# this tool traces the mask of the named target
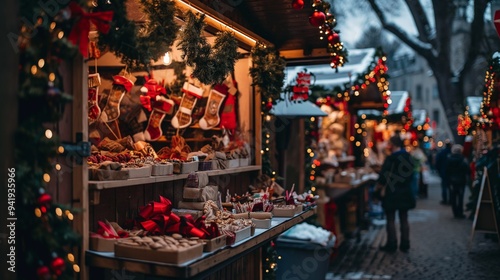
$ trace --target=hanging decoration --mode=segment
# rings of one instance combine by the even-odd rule
[[[17,38],[13,43],[19,50],[18,113],[18,122],[15,138],[15,168],[9,169],[9,183],[15,182],[16,201],[8,213],[9,217],[18,219],[15,225],[17,254],[22,257],[16,258],[16,271],[18,279],[71,279],[80,278],[77,274],[80,270],[77,259],[71,252],[80,252],[81,237],[73,230],[72,223],[76,210],[69,206],[60,204],[47,190],[49,185],[57,187],[61,168],[59,161],[64,151],[57,133],[57,126],[64,114],[64,107],[72,101],[71,95],[64,92],[62,77],[59,72],[62,62],[71,62],[81,47],[81,41],[75,46],[68,38],[71,31],[81,24],[85,17],[91,17],[86,6],[82,6],[79,21],[69,15],[70,8],[62,6],[57,14],[48,13],[35,1],[20,1],[19,18],[36,20],[34,24],[25,21],[21,24]],[[77,2],[65,2],[74,8]]]
[[[338,71],[338,68],[342,66],[348,61],[347,57],[348,53],[340,39],[339,31],[335,29],[337,23],[335,17],[330,11],[331,4],[327,1],[319,0],[312,0],[312,9],[313,11],[309,18],[310,24],[319,28],[320,37],[321,41],[326,39],[327,45],[327,51],[330,55],[330,66]]]
[[[114,11],[114,17],[110,24],[110,29],[114,32],[104,33],[99,33],[98,46],[103,50],[109,50],[119,57],[129,70],[141,69],[142,70],[149,70],[151,63],[160,59],[173,44],[177,36],[179,28],[175,21],[175,17],[177,10],[174,0],[139,0],[141,11],[147,16],[139,22],[127,19],[127,0],[96,0],[91,2],[94,4],[93,12],[99,12]]]
[[[293,94],[292,96],[292,100],[308,100],[309,98],[309,90],[312,85],[314,85],[316,79],[314,74],[312,73],[308,73],[306,68],[304,71],[298,73],[295,82],[296,84],[292,86],[292,90]]]
[[[472,121],[467,111],[464,111],[466,112],[462,115],[461,113],[458,117],[457,134],[463,136],[468,135],[468,132],[472,124]]]
[[[192,76],[204,84],[209,85],[221,83],[225,80],[226,76],[234,70],[234,64],[238,58],[238,54],[237,50],[238,46],[237,42],[233,34],[227,31],[219,32],[217,35],[213,46],[210,46],[202,33],[206,24],[204,23],[205,14],[200,14],[196,15],[190,11],[186,14],[187,20],[186,25],[180,35],[180,41],[177,46],[183,53],[181,57],[185,60],[187,65],[193,68]]]
[[[281,93],[283,89],[285,76],[285,71],[286,62],[284,58],[280,56],[279,52],[272,47],[265,46],[264,44],[258,43],[252,49],[251,53],[253,65],[250,69],[250,73],[253,82],[252,85],[257,87],[257,89],[260,93],[261,97],[262,131],[262,146],[261,150],[262,158],[262,170],[263,174],[267,175],[271,178],[275,180],[276,174],[272,167],[270,156],[270,138],[273,131],[273,116],[269,113],[278,100],[281,100]]]
[[[304,0],[293,0],[292,2],[292,6],[295,10],[299,10],[303,9],[305,5]]]
[[[480,108],[482,128],[496,128],[500,127],[500,53],[496,52],[490,60],[488,68],[485,75],[485,84],[483,94],[483,100]]]
[[[76,22],[71,31],[68,38],[70,42],[74,44],[79,46],[79,50],[83,57],[87,58],[89,55],[89,35],[91,24],[95,26],[98,31],[103,34],[107,34],[110,28],[110,22],[113,17],[113,11],[98,12],[92,13],[87,13],[75,2],[70,2],[69,7],[71,14],[71,16],[77,19]]]

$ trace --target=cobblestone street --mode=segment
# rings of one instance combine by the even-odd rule
[[[331,280],[356,279],[479,279],[500,279],[500,245],[495,241],[490,240],[482,233],[476,233],[469,253],[468,246],[471,235],[472,219],[454,219],[450,206],[440,204],[440,179],[435,175],[426,172],[429,184],[428,198],[417,200],[417,208],[409,212],[411,248],[407,254],[402,252],[390,253],[383,252],[378,248],[385,243],[385,230],[384,221],[379,221],[378,225],[373,224],[367,231],[362,232],[360,240],[352,239],[346,240],[339,250],[338,255],[331,263],[326,279]],[[464,202],[468,202],[469,193],[466,192]]]

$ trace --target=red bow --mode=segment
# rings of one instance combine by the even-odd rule
[[[79,50],[83,57],[88,58],[89,34],[91,23],[95,25],[98,31],[105,34],[109,32],[110,27],[110,23],[113,17],[113,11],[109,11],[92,13],[88,13],[84,12],[82,8],[75,2],[71,2],[69,6],[71,13],[74,17],[78,18],[68,37],[69,41],[75,45],[78,43],[79,45]]]

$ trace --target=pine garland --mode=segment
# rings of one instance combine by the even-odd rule
[[[144,69],[149,70],[150,64],[154,61],[160,59],[175,41],[179,27],[175,21],[175,17],[177,10],[174,0],[140,0],[143,12],[147,17],[146,21],[140,24],[127,19],[127,13],[126,0],[115,0],[111,1],[103,0],[97,0],[97,7],[93,10],[98,11],[114,11],[114,16],[111,26],[111,31],[107,34],[99,34],[99,39],[98,43],[101,49],[107,49],[116,54],[130,70],[139,69]]]
[[[268,111],[269,109],[265,107],[268,101],[274,104],[281,99],[281,94],[284,85],[286,60],[272,47],[269,47],[259,43],[253,47],[251,52],[253,65],[250,69],[250,74],[253,81],[252,85],[258,87],[261,93],[263,104],[263,111]]]
[[[237,51],[238,46],[237,42],[232,33],[226,31],[218,33],[213,47],[208,44],[207,40],[202,34],[203,30],[206,25],[204,21],[205,15],[201,14],[196,15],[189,11],[186,15],[187,19],[186,25],[180,35],[180,41],[177,46],[183,53],[181,57],[185,60],[187,65],[193,68],[192,76],[197,79],[202,83],[208,85],[223,82],[227,75],[234,71],[234,65],[239,55]]]

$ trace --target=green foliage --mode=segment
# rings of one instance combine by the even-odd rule
[[[202,34],[205,24],[204,20],[205,14],[196,15],[188,11],[186,25],[180,35],[180,41],[177,48],[183,52],[181,57],[185,60],[187,65],[193,68],[192,76],[200,81],[201,83],[209,85],[222,82],[229,73],[233,72],[235,63],[238,57],[237,47],[238,48],[237,42],[232,33],[225,31],[217,34],[213,47],[209,45],[206,39]]]
[[[126,0],[116,0],[112,1],[102,0],[97,0],[97,7],[93,10],[98,11],[114,11],[110,32],[106,34],[99,34],[99,47],[102,49],[108,49],[116,55],[121,58],[122,62],[130,69],[144,69],[148,70],[151,63],[159,59],[173,44],[176,38],[179,27],[175,22],[175,16],[177,12],[174,1],[170,0],[140,0],[143,13],[148,16],[145,21],[140,23],[127,19],[127,13]]]
[[[257,43],[252,49],[251,53],[252,55],[253,65],[250,69],[250,74],[253,81],[252,85],[258,87],[261,93],[261,98],[264,103],[263,107],[266,102],[270,101],[274,104],[281,99],[280,95],[284,85],[286,62],[284,58],[280,56],[279,52],[272,47],[270,47]],[[268,110],[264,107],[262,111],[266,111]]]
[[[168,91],[170,95],[181,96],[182,96],[182,91],[181,91],[185,81],[187,80],[187,77],[185,73],[186,66],[185,62],[181,62],[173,61],[171,65],[173,67],[174,73],[176,77],[168,86]]]

